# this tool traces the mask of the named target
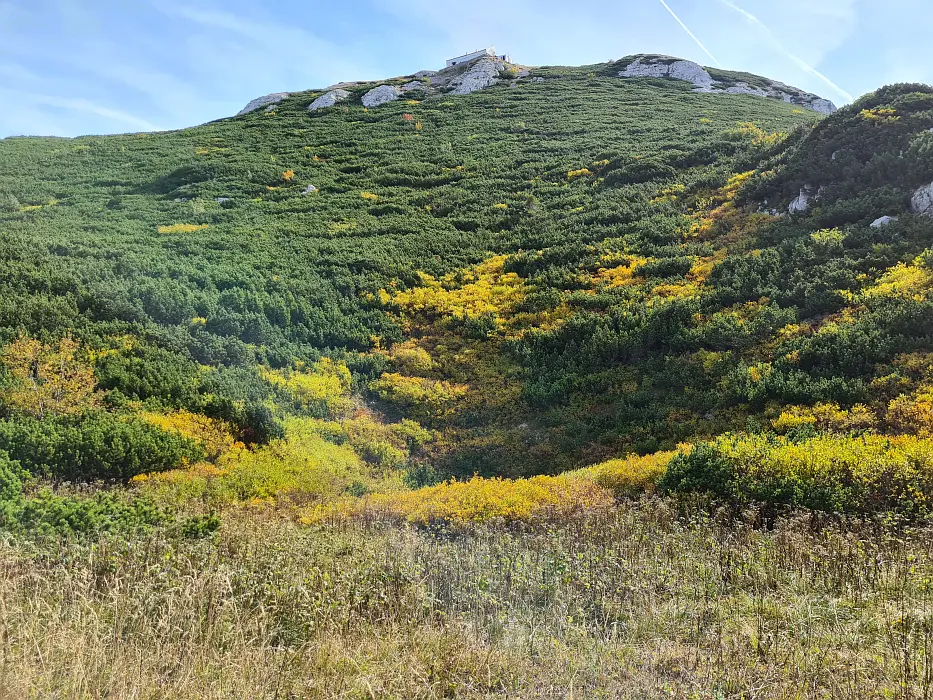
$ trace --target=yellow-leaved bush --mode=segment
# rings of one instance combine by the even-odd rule
[[[828,511],[862,513],[893,511],[922,516],[930,513],[933,494],[933,440],[909,436],[890,437],[875,435],[851,436],[825,434],[801,441],[765,435],[728,435],[698,446],[672,460],[661,483],[664,488],[675,491],[708,491],[730,499],[777,503]]]
[[[403,521],[419,525],[445,524],[459,526],[493,521],[524,522],[550,517],[566,517],[611,505],[613,501],[611,492],[591,480],[573,475],[555,477],[543,476],[516,480],[475,477],[467,481],[453,481],[413,491],[378,494],[355,500],[347,500],[326,506],[307,509],[303,521],[310,523],[333,518],[360,517],[370,519]]]
[[[333,501],[346,494],[403,489],[402,473],[375,459],[368,461],[359,455],[350,441],[343,444],[335,443],[335,425],[316,419],[291,418],[285,421],[285,438],[272,441],[267,445],[253,449],[238,446],[221,455],[214,464],[199,464],[187,469],[164,472],[135,479],[137,485],[162,501],[179,503],[199,501],[213,508],[256,503],[304,504]]]
[[[579,473],[590,477],[600,486],[610,490],[617,496],[635,496],[654,490],[666,471],[668,464],[678,452],[668,451],[642,456],[635,455],[620,459],[608,460]]]

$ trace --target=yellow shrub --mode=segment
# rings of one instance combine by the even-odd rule
[[[718,490],[725,489],[729,495],[749,496],[757,500],[779,502],[811,508],[844,512],[867,512],[896,509],[921,515],[930,511],[933,495],[933,440],[908,436],[894,437],[871,435],[858,436],[823,435],[801,442],[758,435],[723,436],[712,443],[713,454],[696,452],[686,459],[687,466],[695,470],[688,480],[696,483],[705,479],[709,487]]]
[[[375,201],[379,199],[379,196],[373,193],[363,191],[360,195],[362,199],[366,200]]]
[[[873,122],[878,125],[895,123],[901,119],[897,114],[896,109],[886,108],[875,108],[873,109],[865,109],[860,112],[860,116],[867,121]]]
[[[292,418],[285,422],[286,437],[255,449],[238,448],[224,453],[215,466],[199,464],[187,469],[149,475],[144,479],[137,479],[137,484],[159,500],[177,502],[200,500],[213,507],[247,504],[257,499],[282,504],[302,504],[335,500],[353,488],[368,491],[402,489],[401,472],[388,471],[380,466],[370,467],[349,444],[338,445],[326,438],[331,434],[327,424],[318,420]]]
[[[164,225],[158,227],[158,233],[164,234],[193,233],[208,228],[208,225],[204,224],[199,225],[189,224],[174,224],[172,225]]]
[[[562,517],[611,505],[612,494],[587,479],[539,476],[529,479],[516,480],[475,478],[462,482],[454,481],[414,491],[374,495],[355,501],[346,501],[331,508],[310,509],[306,514],[306,521],[311,522],[332,517],[371,517],[383,519],[400,520],[419,525],[427,525],[443,523],[460,526],[491,521],[524,522],[548,516]]]
[[[924,301],[933,287],[933,271],[918,260],[909,265],[901,263],[891,268],[871,287],[861,292],[865,298],[889,297]]]
[[[877,425],[877,418],[874,412],[868,407],[862,404],[858,404],[849,409],[841,409],[837,403],[821,403],[811,407],[803,406],[793,406],[785,408],[779,417],[771,421],[775,430],[780,433],[786,433],[795,428],[808,424],[826,432],[845,433],[875,429]]]
[[[933,437],[933,387],[925,386],[912,394],[899,396],[890,402],[886,418],[889,427],[895,432],[913,434],[925,437]]]
[[[352,379],[351,373],[344,362],[336,362],[328,358],[322,358],[313,365],[309,372],[298,369],[283,371],[275,371],[264,368],[259,369],[261,377],[274,386],[286,392],[302,410],[310,411],[321,417],[328,415],[339,415],[347,410],[351,403],[349,396]]]
[[[223,421],[211,418],[184,410],[180,410],[167,414],[159,414],[151,412],[143,412],[139,415],[145,420],[167,431],[173,431],[199,442],[203,445],[207,458],[212,461],[217,459],[227,452],[243,448],[242,444],[237,441],[233,435],[231,426]]]
[[[380,378],[370,384],[370,388],[384,400],[408,407],[441,413],[467,394],[469,387],[448,382],[416,377],[410,377],[395,373],[384,373]]]
[[[654,489],[666,470],[668,465],[677,452],[661,452],[645,456],[632,456],[622,459],[614,459],[594,466],[586,470],[599,486],[608,489],[618,496],[630,496]]]
[[[592,175],[592,172],[587,168],[583,168],[581,169],[568,171],[567,176],[569,180],[576,179],[574,178],[584,177]]]

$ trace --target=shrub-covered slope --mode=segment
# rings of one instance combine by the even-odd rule
[[[791,104],[744,95],[698,94],[681,81],[618,78],[618,71],[599,67],[546,69],[468,96],[440,95],[364,109],[359,99],[372,85],[354,85],[346,102],[310,113],[305,107],[322,93],[294,94],[267,110],[178,132],[67,139],[10,139],[0,142],[0,338],[4,351],[0,446],[30,475],[54,479],[116,479],[165,469],[207,499],[221,478],[233,481],[219,490],[234,500],[271,497],[282,491],[352,496],[450,476],[555,473],[634,452],[649,453],[739,430],[774,432],[859,430],[928,436],[933,300],[928,300],[933,222],[907,210],[913,189],[932,180],[933,90],[923,86],[891,86],[824,120]],[[302,459],[326,467],[327,477],[313,485],[295,480]],[[792,216],[783,214],[802,188],[811,193],[811,209]],[[267,460],[276,460],[274,486],[256,484]],[[883,229],[868,225],[883,214],[900,218]]]

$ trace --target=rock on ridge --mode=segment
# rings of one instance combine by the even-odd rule
[[[277,104],[290,97],[291,93],[284,92],[282,93],[275,93],[257,98],[246,105],[236,116],[241,116],[267,106]]]
[[[386,85],[381,85],[366,93],[362,99],[363,105],[368,108],[376,107],[399,99],[402,94],[402,90],[396,86]]]
[[[911,211],[917,214],[933,218],[933,182],[929,185],[918,189],[914,194],[911,200]]]
[[[342,89],[335,89],[319,97],[308,106],[308,111],[315,111],[324,108],[331,107],[349,98],[351,94],[347,91]]]
[[[696,88],[711,88],[715,82],[710,74],[700,65],[690,61],[663,56],[654,57],[639,57],[623,71],[619,73],[620,77],[634,78],[639,77],[648,77],[677,79],[691,82]]]
[[[499,82],[499,74],[505,65],[502,61],[487,56],[474,62],[467,71],[450,82],[449,86],[453,88],[449,93],[455,95],[467,95],[491,87]]]
[[[777,81],[767,81],[768,87],[757,87],[741,80],[731,84],[714,79],[708,71],[697,63],[666,56],[639,56],[622,71],[618,75],[626,78],[649,77],[685,80],[693,84],[695,91],[705,93],[745,94],[772,99],[776,99],[827,115],[836,112],[836,106],[828,100]]]

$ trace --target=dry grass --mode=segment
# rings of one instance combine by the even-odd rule
[[[560,524],[477,528],[456,534],[375,523],[347,523],[310,528],[246,516],[229,520],[213,540],[177,541],[161,533],[133,540],[103,539],[92,544],[8,542],[0,548],[0,622],[2,626],[1,698],[262,698],[621,697],[644,698],[927,698],[933,687],[933,539],[929,530],[904,533],[866,523],[818,523],[809,515],[790,516],[769,530],[753,526],[754,517],[721,523],[702,516],[678,517],[671,502],[648,500]]]

